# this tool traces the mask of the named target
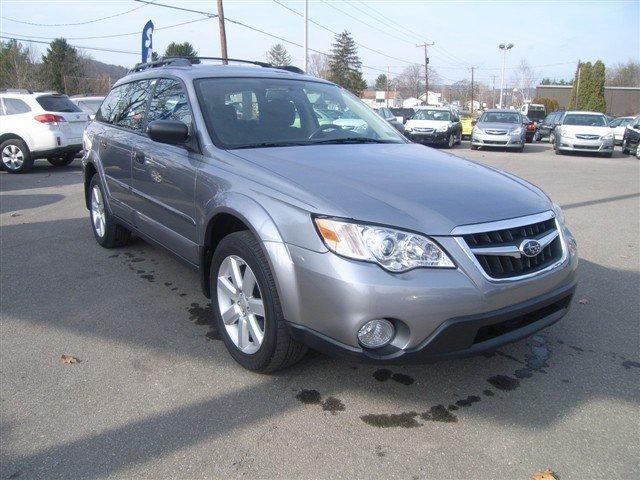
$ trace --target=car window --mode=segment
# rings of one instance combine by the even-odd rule
[[[5,111],[6,115],[11,115],[25,113],[31,111],[31,109],[26,102],[19,99],[11,98],[6,98],[5,96],[4,101]]]
[[[118,105],[124,86],[118,86],[113,88],[102,103],[96,114],[95,120],[106,123],[113,123],[113,119],[115,118],[117,111]]]
[[[507,123],[518,124],[522,122],[520,114],[516,112],[485,112],[482,116],[479,121],[486,123]]]
[[[629,125],[633,122],[633,118],[622,118],[621,120],[620,118],[619,126],[625,126]]]
[[[97,99],[93,99],[91,100],[81,100],[77,101],[77,104],[83,111],[92,115],[96,114],[96,113],[100,106],[103,100]]]
[[[198,98],[208,131],[216,144],[222,148],[247,148],[294,145],[308,145],[316,143],[328,143],[347,138],[352,140],[361,138],[399,143],[406,142],[382,117],[382,112],[374,112],[345,90],[334,85],[304,80],[256,78],[205,78],[194,81]]]
[[[44,95],[36,98],[36,100],[39,104],[45,111],[56,112],[81,112],[82,110],[76,105],[65,95]]]
[[[113,124],[136,131],[142,131],[149,93],[150,87],[150,80],[142,80],[125,84],[119,100],[117,110],[113,120]]]
[[[563,121],[563,125],[586,126],[607,126],[605,115],[582,114],[574,114],[570,113],[565,116]]]
[[[451,114],[449,111],[441,110],[433,110],[421,109],[416,112],[412,118],[412,119],[421,120],[451,121]]]
[[[167,120],[180,121],[190,126],[192,122],[192,117],[188,102],[187,95],[182,85],[178,80],[170,79],[161,79],[157,80],[149,108],[147,123],[156,120]]]

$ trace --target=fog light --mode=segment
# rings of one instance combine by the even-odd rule
[[[393,324],[389,321],[385,319],[375,319],[364,324],[358,332],[358,337],[359,341],[364,347],[371,348],[379,348],[388,344],[393,338],[395,331]]]

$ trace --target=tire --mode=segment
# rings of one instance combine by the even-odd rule
[[[554,144],[555,142],[555,135],[552,131],[549,135],[548,140],[549,143]]]
[[[623,139],[622,146],[621,146],[623,155],[624,154],[627,155],[630,153],[630,149],[628,148],[628,144],[626,139]]]
[[[75,153],[72,153],[68,154],[63,157],[53,157],[47,158],[47,161],[52,165],[57,167],[66,166],[72,163],[75,159]]]
[[[16,138],[12,138],[5,141],[0,144],[0,162],[2,163],[3,169],[9,173],[24,173],[28,171],[32,168],[34,161],[27,145],[21,140]]]
[[[103,186],[101,184],[98,174],[94,174],[90,183],[90,219],[93,233],[98,244],[105,248],[115,248],[125,246],[130,242],[131,236],[131,231],[117,223],[106,207],[104,199],[105,198]],[[102,220],[98,222],[98,218],[94,212],[94,207],[102,213]]]
[[[470,145],[470,149],[473,150],[478,150],[478,146],[472,145]]]
[[[462,141],[462,135],[463,134],[459,133],[456,141],[456,145],[461,145]]]
[[[210,269],[211,301],[217,325],[227,349],[236,362],[246,369],[260,373],[270,373],[287,367],[301,360],[307,351],[307,347],[291,337],[284,318],[274,279],[265,254],[258,240],[249,231],[241,231],[230,234],[223,238],[214,252]],[[236,309],[233,314],[236,318],[226,325],[221,310],[231,311],[228,306],[248,302],[247,298],[257,299],[255,287],[249,292],[245,291],[243,299],[229,303],[230,298],[218,284],[219,277],[226,277],[226,266],[231,258],[245,263],[238,266],[243,282],[247,279],[247,266],[253,274],[264,312],[263,316],[256,314],[238,315]],[[239,335],[234,335],[243,318],[247,319],[245,324],[249,332],[246,339],[254,344],[246,346],[244,352],[237,343]],[[251,316],[256,323],[262,318],[262,340],[256,343],[248,323]],[[226,282],[236,289],[238,283],[228,276]],[[252,311],[248,308],[242,312]]]
[[[450,133],[449,135],[448,133],[447,139],[444,147],[450,149],[454,147],[455,143],[455,139],[454,135]]]
[[[602,157],[607,158],[612,158],[613,154],[613,152],[607,152],[602,154]]]

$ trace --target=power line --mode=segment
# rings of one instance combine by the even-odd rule
[[[136,52],[124,50],[112,49],[96,47],[91,47],[76,45],[68,44],[75,48],[108,52],[130,54],[139,56],[141,52]],[[33,40],[28,38],[8,37],[10,36],[0,35],[0,38],[5,39],[25,42],[30,43],[45,44],[49,46],[50,42],[38,40]]]
[[[366,45],[354,41],[355,44],[362,48],[383,56],[391,59],[406,63],[412,65],[417,63],[406,60],[390,55],[384,53],[376,49],[369,47]],[[308,19],[309,22],[335,35],[339,35],[339,33],[309,18]],[[303,17],[304,15],[291,8],[277,0],[273,0],[273,2],[281,6],[299,17]]]
[[[93,39],[112,38],[128,36],[135,35],[140,35],[141,31],[134,32],[126,33],[107,35],[96,36],[80,37],[62,37],[68,40],[86,40]],[[198,19],[166,26],[162,27],[155,28],[154,31],[164,30],[176,27],[211,19],[208,17]],[[20,36],[31,38],[38,39],[52,40],[61,37],[48,37],[28,35],[23,35],[6,32],[3,32],[7,35],[11,35]]]
[[[72,26],[83,25],[97,22],[113,18],[127,14],[144,7],[147,4],[154,4],[152,3],[158,0],[153,0],[145,3],[145,5],[140,5],[126,11],[121,12],[107,16],[81,22],[71,23],[50,24],[29,22],[11,18],[7,17],[0,17],[0,18],[22,24],[34,26],[53,27]]]

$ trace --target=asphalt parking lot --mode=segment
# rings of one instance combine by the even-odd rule
[[[563,479],[637,479],[640,475],[640,340],[639,275],[640,161],[617,151],[612,159],[570,155],[556,157],[548,144],[529,144],[524,153],[470,151],[467,141],[450,152],[513,172],[543,188],[564,210],[581,250],[580,283],[572,311],[559,323],[529,339],[500,349],[496,354],[427,365],[378,368],[311,354],[297,366],[269,377],[250,373],[235,364],[210,324],[208,300],[200,293],[197,275],[163,251],[138,240],[122,250],[104,250],[95,243],[83,201],[80,163],[56,169],[41,161],[28,175],[0,174],[1,263],[0,388],[1,478],[300,478],[529,479],[537,471],[550,468]],[[62,354],[79,357],[80,364],[60,364]]]

